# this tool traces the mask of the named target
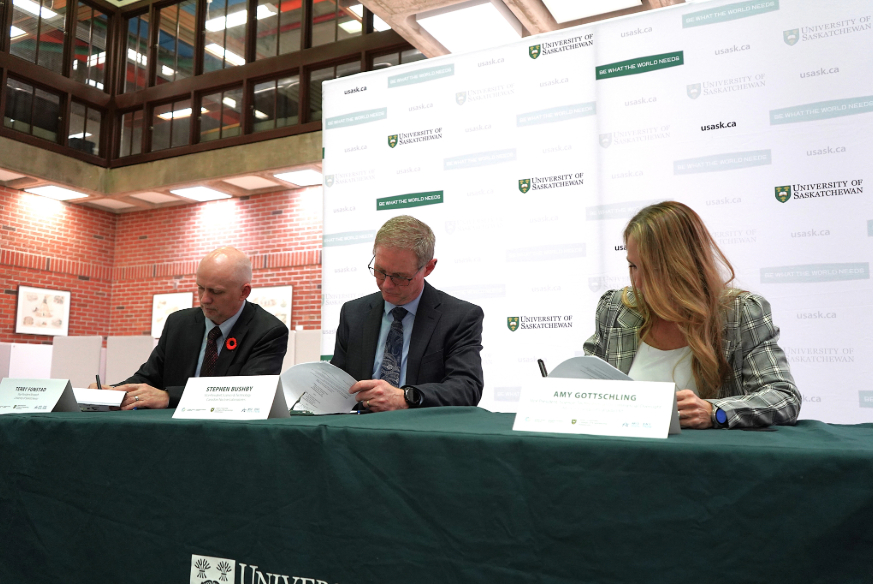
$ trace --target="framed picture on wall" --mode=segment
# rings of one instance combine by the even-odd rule
[[[290,330],[291,326],[292,308],[292,286],[280,286],[278,287],[252,288],[251,292],[248,298],[250,302],[260,305],[263,309],[275,316],[285,324]]]
[[[57,336],[68,336],[71,296],[71,291],[44,289],[19,285],[15,333]]]
[[[155,294],[153,297],[153,306],[152,315],[151,334],[153,338],[160,338],[166,320],[169,315],[179,310],[193,307],[193,292],[184,292],[178,293]]]

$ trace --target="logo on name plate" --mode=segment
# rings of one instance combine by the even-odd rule
[[[572,419],[571,422],[571,424],[575,425],[577,421],[576,419]]]
[[[529,46],[529,54],[530,58],[535,59],[536,59],[540,56],[541,52],[541,46],[542,45],[539,44],[535,45]]]
[[[780,203],[784,203],[788,201],[791,197],[791,185],[787,186],[779,186],[775,187],[775,197]]]
[[[531,184],[531,179],[522,179],[518,180],[518,188],[522,194],[526,194],[530,190]]]
[[[394,134],[396,135],[389,135],[388,138],[388,143],[389,147],[393,148],[397,145],[398,141],[398,135]]]
[[[456,92],[456,102],[458,105],[462,105],[466,102],[467,98],[467,93],[466,91]]]
[[[599,134],[599,140],[600,146],[604,148],[608,148],[612,143],[612,133],[608,133],[604,134]]]
[[[792,46],[796,44],[799,40],[799,29],[791,29],[783,31],[783,40],[787,45]]]
[[[335,175],[331,174],[332,175],[325,175],[325,186],[329,188],[333,186],[335,181]]]
[[[687,93],[688,97],[692,99],[696,99],[700,96],[701,92],[701,86],[700,82],[695,84],[691,84],[687,85]]]
[[[507,325],[510,331],[515,332],[519,327],[520,321],[519,317],[507,317]]]

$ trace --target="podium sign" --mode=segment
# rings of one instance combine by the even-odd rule
[[[69,380],[63,379],[20,379],[4,378],[0,383],[0,414],[22,413],[77,412],[81,409],[76,400]]]
[[[522,387],[518,411],[513,426],[513,430],[632,437],[667,438],[672,412],[675,407],[675,384],[665,382],[654,382],[558,378],[538,378]]]
[[[289,413],[279,381],[279,375],[215,377],[190,378],[174,414],[173,419],[205,419],[250,420],[289,417]]]

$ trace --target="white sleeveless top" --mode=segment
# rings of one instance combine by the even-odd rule
[[[672,350],[659,350],[641,341],[628,374],[634,381],[646,381],[675,382],[677,390],[690,389],[698,394],[696,383],[691,368],[691,350],[688,346]]]

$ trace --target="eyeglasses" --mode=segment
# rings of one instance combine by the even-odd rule
[[[390,275],[381,270],[374,268],[373,265],[375,259],[375,255],[368,265],[369,272],[380,282],[382,282],[387,278],[389,278],[394,286],[403,287],[407,287],[417,274],[424,266],[419,267],[412,277],[408,277]]]

